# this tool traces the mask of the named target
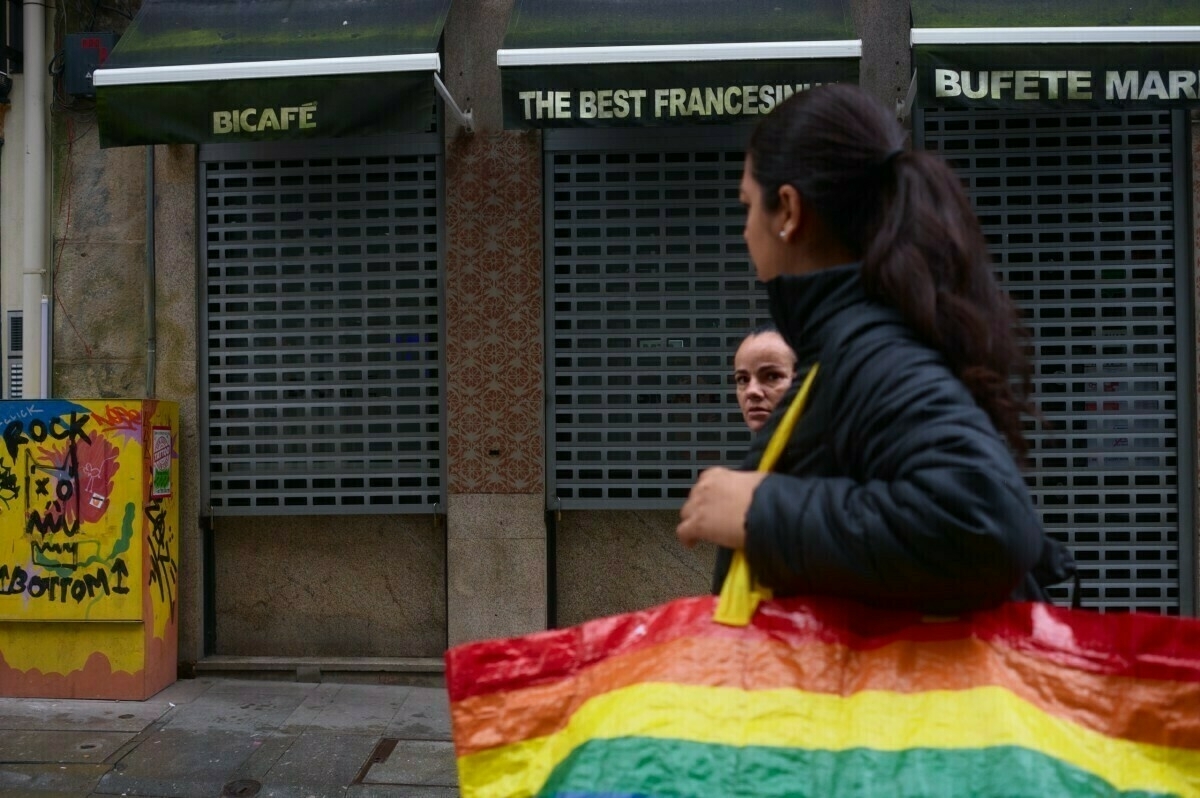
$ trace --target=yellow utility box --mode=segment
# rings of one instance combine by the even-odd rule
[[[0,695],[12,697],[145,699],[174,682],[177,674],[179,554],[178,495],[178,404],[153,400],[46,400],[0,401]]]

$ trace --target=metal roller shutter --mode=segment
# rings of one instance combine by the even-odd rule
[[[633,131],[548,131],[545,135],[547,294],[549,389],[548,438],[551,506],[566,508],[678,508],[702,467],[738,463],[750,438],[738,411],[732,383],[732,353],[745,332],[770,317],[741,236],[745,213],[737,200],[745,133]]]
[[[1191,563],[1181,563],[1181,552],[1190,551],[1191,497],[1178,492],[1180,473],[1191,490],[1193,434],[1178,438],[1179,419],[1189,417],[1192,380],[1176,381],[1191,350],[1190,288],[1177,303],[1177,288],[1191,285],[1175,225],[1182,216],[1185,172],[1178,163],[1183,126],[1173,127],[1171,112],[1024,114],[927,111],[916,118],[925,148],[942,152],[964,180],[985,229],[1000,277],[1033,332],[1036,404],[1044,423],[1028,427],[1032,447],[1029,480],[1047,529],[1071,548],[1082,570],[1084,606],[1110,611],[1134,610],[1173,614],[1190,605]]]
[[[407,146],[356,147],[344,141],[325,147],[253,149],[221,146],[201,148],[201,228],[206,295],[202,312],[204,379],[206,498],[214,513],[228,515],[432,512],[442,503],[442,377],[439,194],[441,160],[436,137],[423,137]]]

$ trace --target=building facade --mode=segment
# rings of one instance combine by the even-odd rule
[[[46,257],[32,270],[22,237],[33,175],[23,168],[30,62],[15,78],[1,163],[0,302],[4,307],[5,398],[35,397],[23,356],[36,329],[25,289],[33,271],[49,300],[48,391],[53,397],[170,399],[181,406],[178,615],[181,663],[350,658],[367,661],[438,658],[449,644],[578,622],[708,590],[713,550],[684,550],[673,537],[677,509],[699,468],[737,460],[748,439],[737,416],[729,363],[735,342],[767,314],[742,241],[737,187],[749,125],[784,95],[829,80],[857,80],[911,124],[913,146],[943,152],[963,177],[995,252],[998,274],[1034,330],[1037,408],[1029,481],[1048,529],[1070,545],[1083,570],[1083,605],[1109,611],[1196,613],[1195,167],[1200,5],[1172,16],[1039,25],[1031,11],[980,17],[984,4],[822,0],[782,13],[780,4],[692,2],[656,3],[652,12],[611,0],[414,1],[412,29],[397,37],[394,12],[360,21],[364,36],[335,37],[320,3],[274,62],[412,56],[403,66],[333,78],[289,73],[284,79],[321,99],[271,99],[259,73],[227,74],[237,36],[187,37],[170,24],[187,4],[146,0],[88,20],[66,5],[47,14],[47,59],[66,52],[66,33],[125,32],[96,78],[95,97],[66,94],[58,76],[47,86]],[[207,23],[265,36],[282,24],[261,1],[262,20],[233,15]],[[735,55],[696,63],[682,54],[711,48],[715,28]],[[158,82],[175,67],[198,68],[190,83]],[[204,131],[169,115],[201,106]],[[330,115],[342,127],[308,133]],[[243,95],[204,94],[244,84]]]

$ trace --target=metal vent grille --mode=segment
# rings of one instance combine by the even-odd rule
[[[9,399],[19,399],[23,398],[23,363],[19,360],[11,360],[9,368],[9,384],[10,388]]]
[[[23,311],[8,311],[8,320],[7,354],[9,366],[9,388],[8,399],[23,399]]]
[[[407,155],[381,154],[260,160],[220,158],[202,163],[207,287],[207,443],[209,500],[215,513],[232,514],[431,512],[442,502],[441,362],[438,197],[440,158],[432,152]]]
[[[1177,614],[1180,610],[1177,420],[1174,193],[1170,112],[1161,113],[1028,115],[928,112],[924,116],[925,147],[943,152],[965,181],[986,233],[1001,280],[1019,306],[1034,338],[1035,402],[1045,422],[1027,427],[1033,461],[1028,477],[1047,530],[1070,546],[1081,569],[1083,605],[1109,611],[1133,610]]]
[[[10,311],[8,314],[8,329],[7,354],[11,356],[15,355],[19,355],[23,353],[23,312],[17,311]]]
[[[737,408],[731,374],[732,353],[745,332],[770,317],[741,236],[745,214],[737,199],[742,166],[742,142],[726,139],[670,145],[625,137],[582,146],[546,135],[549,354],[552,408],[550,415],[551,502],[567,508],[679,507],[701,468],[739,462],[750,440]]]

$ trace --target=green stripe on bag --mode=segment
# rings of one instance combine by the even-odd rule
[[[690,796],[709,798],[741,798],[752,794],[757,798],[929,798],[959,796],[966,798],[1041,798],[1089,796],[1155,798],[1172,794],[1140,791],[1121,792],[1097,776],[1031,749],[1009,746],[980,749],[914,749],[882,751],[861,748],[838,751],[753,746],[742,748],[669,739],[633,737],[591,740],[575,750],[553,773],[538,795],[550,798],[647,798]],[[802,783],[797,783],[797,773],[805,774]]]

